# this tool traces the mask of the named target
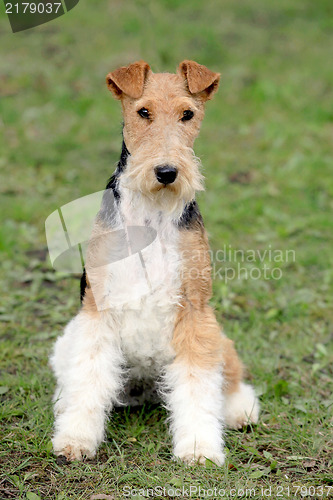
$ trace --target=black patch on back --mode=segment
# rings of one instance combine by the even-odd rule
[[[130,155],[130,154],[123,139],[122,146],[121,156],[120,159],[118,163],[117,169],[119,172],[120,173],[124,171],[126,167],[127,163],[127,160]]]
[[[116,172],[109,178],[106,188],[107,189],[112,189],[113,194],[115,199],[118,200],[120,199],[120,195],[118,189],[118,183],[119,177]]]
[[[86,271],[84,267],[83,273],[81,277],[80,284],[80,300],[82,304],[82,302],[85,294],[85,290],[87,286],[86,275]]]
[[[122,150],[119,162],[118,163],[116,170],[113,175],[109,179],[107,184],[106,189],[112,189],[113,193],[115,199],[118,200],[120,199],[120,195],[118,189],[118,183],[119,177],[126,167],[128,157],[130,154],[125,144],[124,140],[123,139],[122,146]]]
[[[185,207],[183,212],[177,224],[180,229],[185,229],[189,230],[197,226],[203,226],[203,221],[197,202],[194,200],[190,201]]]

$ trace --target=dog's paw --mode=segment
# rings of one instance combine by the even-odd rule
[[[174,455],[176,459],[180,460],[188,465],[192,465],[199,464],[206,465],[206,459],[208,459],[218,466],[223,466],[225,459],[225,455],[221,452],[217,451],[213,451],[210,449],[200,449],[192,450],[175,451]]]
[[[227,426],[232,429],[240,429],[250,424],[255,424],[258,422],[259,414],[259,402],[254,392],[253,387],[241,382],[239,390],[225,397],[225,406],[224,419]]]
[[[53,446],[55,455],[60,456],[64,456],[67,461],[72,461],[76,460],[81,461],[84,457],[89,458],[93,458],[96,452],[95,448],[90,444],[81,440],[75,440],[68,438],[59,437],[55,436],[53,440]]]

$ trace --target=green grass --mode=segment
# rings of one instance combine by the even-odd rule
[[[1,403],[0,499],[89,499],[92,494],[108,494],[121,499],[125,485],[137,488],[196,486],[226,490],[256,488],[256,497],[261,498],[261,487],[273,486],[271,498],[277,497],[279,486],[301,498],[299,487],[324,486],[324,498],[332,482],[332,369],[333,275],[332,240],[333,178],[332,174],[333,90],[332,44],[333,8],[332,0],[257,0],[201,2],[176,0],[113,2],[81,1],[70,13],[48,24],[26,32],[12,34],[2,9],[0,23],[1,41],[0,56],[0,171],[1,347]],[[181,59],[192,58],[222,73],[221,88],[214,101],[208,104],[206,118],[195,149],[204,166],[207,190],[199,199],[214,252],[229,245],[234,249],[295,251],[295,261],[273,263],[268,261],[239,263],[248,270],[266,265],[282,269],[282,279],[243,279],[226,281],[215,274],[213,303],[228,335],[233,339],[248,369],[248,376],[261,396],[262,413],[259,425],[250,432],[226,432],[227,462],[224,467],[188,467],[171,461],[171,441],[164,423],[165,411],[158,407],[118,411],[110,420],[106,439],[95,460],[67,465],[56,462],[51,450],[53,378],[47,360],[56,337],[79,308],[78,279],[53,272],[46,254],[44,221],[51,212],[65,203],[103,188],[119,156],[121,119],[119,103],[112,100],[103,80],[110,69],[140,58],[148,60],[155,71],[174,70]],[[237,268],[237,263],[215,262],[215,271],[229,267]]]

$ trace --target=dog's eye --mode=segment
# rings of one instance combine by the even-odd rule
[[[192,119],[194,115],[193,111],[188,109],[183,112],[183,117],[182,115],[181,121],[187,121]]]
[[[144,108],[144,107],[139,110],[138,109],[138,114],[143,118],[148,119],[150,118],[150,114],[148,110],[149,109],[145,109],[147,108]]]

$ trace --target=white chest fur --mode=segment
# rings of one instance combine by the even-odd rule
[[[179,301],[180,279],[180,260],[178,244],[180,232],[170,217],[157,211],[147,213],[144,207],[138,207],[134,200],[129,198],[127,190],[122,195],[119,210],[119,222],[123,229],[134,228],[147,228],[154,233],[154,240],[145,247],[119,262],[114,268],[107,283],[109,300],[115,307],[111,308],[111,315],[114,310],[118,320],[121,346],[127,362],[135,378],[145,378],[148,372],[150,377],[173,359],[174,354],[171,344],[176,312]]]

